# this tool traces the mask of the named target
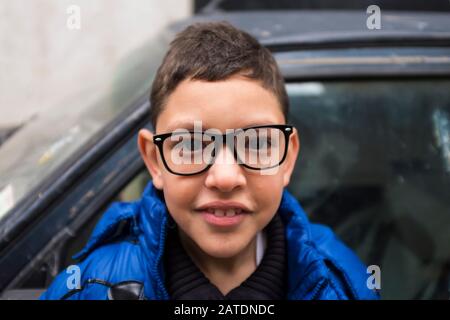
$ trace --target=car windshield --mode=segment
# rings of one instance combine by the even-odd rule
[[[296,169],[290,183],[289,189],[302,203],[312,220],[329,225],[369,265],[378,265],[383,272],[382,283],[383,298],[388,299],[446,298],[450,273],[450,98],[450,80],[438,79],[417,80],[359,81],[342,81],[290,83],[287,87],[291,102],[290,123],[295,125],[300,135],[301,148]]]
[[[51,107],[41,108],[45,111],[31,117],[27,120],[3,132],[0,141],[0,219],[23,198],[27,196],[32,189],[36,187],[61,165],[68,161],[72,161],[71,156],[118,115],[144,95],[149,89],[154,75],[167,46],[167,35],[163,34],[159,37],[153,39],[121,60],[114,68],[113,75],[105,84],[79,85],[83,90],[74,90],[69,97]],[[42,98],[43,103],[51,101],[51,96]]]

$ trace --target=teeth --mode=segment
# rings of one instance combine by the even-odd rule
[[[208,208],[207,211],[208,212],[215,215],[215,216],[222,217],[226,216],[228,217],[232,217],[238,214],[240,214],[242,213],[242,209],[238,208],[221,209],[215,208]]]
[[[223,217],[225,215],[225,211],[221,209],[215,209],[214,211],[214,215],[216,216]]]
[[[226,211],[226,215],[227,217],[231,217],[235,215],[236,214],[235,209],[227,209]]]

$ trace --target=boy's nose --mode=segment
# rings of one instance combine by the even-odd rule
[[[209,188],[217,189],[223,192],[228,192],[232,191],[236,188],[240,187],[245,186],[246,182],[246,178],[243,172],[243,167],[238,164],[234,158],[232,150],[224,144],[221,151],[218,154],[213,165],[209,169],[207,172],[207,176],[205,181],[205,185]]]

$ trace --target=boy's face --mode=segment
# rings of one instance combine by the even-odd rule
[[[280,203],[283,189],[289,182],[299,150],[299,140],[296,130],[290,135],[287,157],[274,174],[265,175],[258,171],[245,168],[234,161],[232,151],[224,147],[214,164],[205,172],[190,176],[175,175],[166,170],[162,162],[160,153],[152,142],[153,134],[144,129],[139,132],[138,142],[142,156],[153,179],[154,186],[163,191],[167,208],[181,230],[182,234],[187,235],[204,253],[217,258],[227,258],[235,256],[250,245],[256,234],[266,226],[276,213]],[[226,80],[213,82],[186,80],[180,83],[168,99],[163,111],[159,116],[156,127],[156,133],[167,133],[182,128],[191,129],[195,121],[201,121],[202,129],[216,128],[225,133],[227,129],[234,129],[260,125],[285,124],[284,116],[278,101],[274,94],[262,87],[259,82],[239,76],[234,76]],[[236,202],[247,208],[250,212],[241,215],[237,222],[227,226],[213,224],[197,209],[215,201]]]

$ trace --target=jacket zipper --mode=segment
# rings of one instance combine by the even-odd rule
[[[314,292],[311,298],[311,300],[313,300],[317,299],[322,290],[326,287],[327,283],[326,281],[322,281],[322,282],[318,284],[314,290]]]

